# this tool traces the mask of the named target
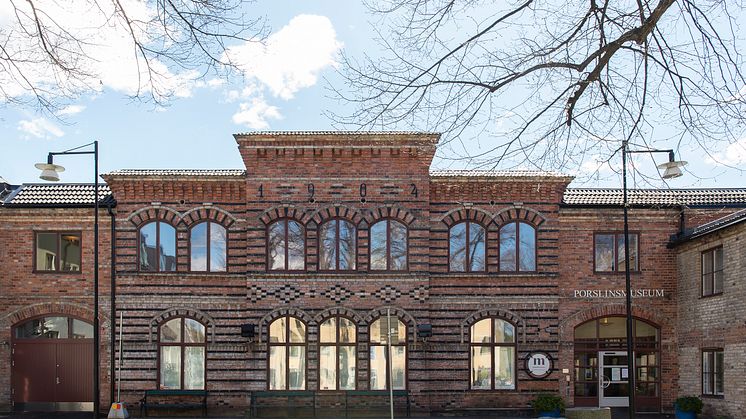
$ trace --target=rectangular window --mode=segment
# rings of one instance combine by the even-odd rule
[[[81,269],[81,233],[37,232],[35,236],[35,271],[48,272],[62,271],[63,272],[79,272]]]
[[[623,233],[598,233],[594,235],[594,272],[624,272],[626,268],[625,259],[625,242]],[[630,271],[635,272],[639,271],[639,237],[637,233],[630,233],[629,253]]]
[[[702,285],[702,296],[707,296],[721,294],[723,291],[723,270],[724,266],[723,261],[723,250],[722,246],[702,252],[701,263]]]
[[[724,394],[723,383],[724,385],[724,370],[723,366],[724,360],[724,353],[722,349],[707,349],[702,352],[702,395],[721,396]]]

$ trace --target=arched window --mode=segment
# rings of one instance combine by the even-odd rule
[[[524,222],[512,222],[502,226],[499,231],[499,239],[500,271],[509,272],[529,272],[536,271],[536,231],[534,227]]]
[[[516,362],[516,342],[514,325],[502,319],[496,318],[484,318],[470,327],[470,344],[471,348],[470,359],[470,380],[472,389],[499,390],[515,390],[516,376],[515,368]]]
[[[345,220],[337,219],[333,219],[323,224],[320,229],[319,234],[319,270],[354,270],[356,266],[356,229],[353,224]]]
[[[275,222],[268,227],[268,265],[270,270],[301,270],[305,269],[305,232],[303,226],[294,220],[283,219]]]
[[[479,224],[469,221],[456,224],[449,229],[449,267],[451,272],[474,272],[485,271],[486,249],[485,243],[486,239],[485,229]]]
[[[284,316],[273,321],[269,327],[269,390],[305,390],[306,384],[306,326],[300,319],[290,316]]]
[[[58,315],[46,315],[48,316],[34,318],[14,327],[14,339],[21,339],[93,339],[93,326],[88,322],[74,318]]]
[[[139,269],[142,271],[176,271],[176,229],[165,221],[154,221],[146,224],[141,227],[138,232],[139,242]]]
[[[389,388],[388,370],[392,372],[391,378],[392,388],[397,390],[406,388],[407,331],[405,324],[395,317],[381,317],[373,322],[370,326],[370,390],[384,390]],[[388,356],[387,352],[388,345],[387,341],[389,336],[391,337],[391,347],[392,357]]]
[[[158,342],[159,350],[159,388],[166,389],[205,390],[206,334],[206,329],[204,325],[196,320],[184,317],[174,317],[159,326]]]
[[[407,245],[408,237],[407,227],[403,224],[395,220],[386,219],[373,224],[370,229],[370,270],[387,270],[394,271],[407,269]]]
[[[356,326],[349,318],[335,316],[324,321],[320,326],[319,351],[319,390],[355,390],[356,386]]]
[[[197,271],[225,272],[227,268],[227,231],[223,226],[214,222],[209,222],[205,221],[193,226],[190,231],[190,271]]]

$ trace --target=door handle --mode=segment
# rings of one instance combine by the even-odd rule
[[[60,384],[60,380],[59,377],[56,377],[56,384]]]
[[[607,377],[604,375],[602,375],[601,378],[601,387],[605,389],[609,387],[611,383],[611,380]]]

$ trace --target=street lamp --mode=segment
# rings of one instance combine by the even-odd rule
[[[93,368],[93,379],[94,399],[93,418],[98,418],[100,393],[99,384],[99,346],[100,342],[99,323],[99,227],[99,205],[98,140],[94,142],[60,152],[52,152],[48,153],[47,163],[38,163],[34,166],[42,172],[39,178],[49,181],[59,181],[59,174],[66,169],[62,166],[54,164],[53,159],[55,155],[77,155],[88,154],[94,156],[94,281],[93,285],[94,293],[93,335],[94,333]],[[94,147],[92,151],[77,151],[90,146]]]
[[[628,401],[629,419],[635,419],[635,410],[636,372],[634,369],[634,342],[631,291],[630,261],[629,250],[628,203],[628,196],[626,171],[627,163],[627,154],[640,153],[652,154],[653,153],[668,153],[669,161],[657,166],[659,170],[664,170],[662,178],[667,180],[682,176],[681,168],[688,163],[684,161],[675,161],[674,150],[668,149],[664,150],[654,149],[628,150],[628,141],[624,140],[622,146],[622,152],[623,166],[622,170],[623,178],[623,207],[624,229],[625,264],[626,316],[626,331],[628,366]]]

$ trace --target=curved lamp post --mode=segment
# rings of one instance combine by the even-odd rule
[[[688,163],[685,161],[676,161],[674,151],[670,149],[661,150],[657,149],[629,150],[627,139],[622,144],[622,152],[623,166],[622,170],[623,178],[623,207],[624,229],[625,264],[626,315],[626,332],[628,365],[628,403],[629,419],[635,419],[635,410],[636,372],[634,368],[634,343],[631,288],[629,245],[628,210],[629,205],[628,201],[627,174],[626,168],[627,164],[627,154],[640,153],[652,154],[653,153],[668,153],[669,161],[656,166],[660,170],[664,170],[662,178],[667,180],[682,176],[681,168]]]
[[[38,163],[34,166],[42,171],[40,178],[47,181],[60,181],[59,174],[66,169],[62,166],[54,164],[54,156],[59,155],[81,155],[85,154],[94,156],[94,279],[93,283],[94,299],[93,304],[94,308],[93,321],[94,346],[93,351],[93,382],[94,398],[93,418],[98,418],[100,399],[99,378],[99,347],[100,343],[99,320],[99,206],[98,140],[63,152],[52,152],[48,153],[47,163]],[[77,151],[90,146],[94,147],[92,151]]]

